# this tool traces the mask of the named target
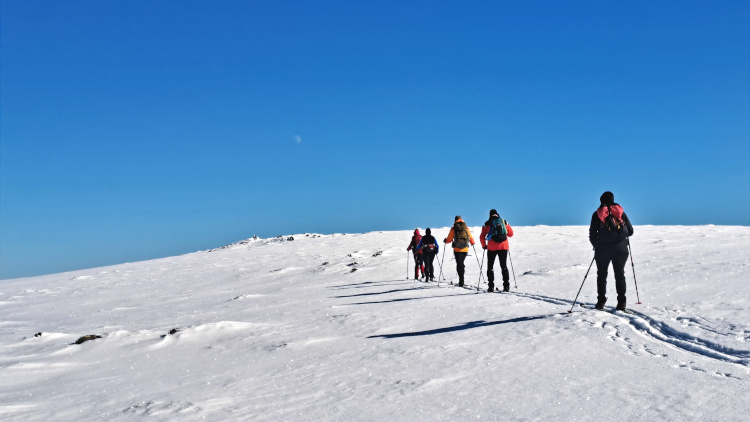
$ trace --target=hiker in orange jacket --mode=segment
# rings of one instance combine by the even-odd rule
[[[457,265],[457,270],[459,278],[458,287],[464,287],[464,279],[465,267],[464,262],[469,250],[469,246],[476,244],[466,224],[460,216],[456,216],[454,220],[454,224],[449,233],[447,238],[444,239],[444,243],[451,243],[454,250],[454,255]]]
[[[509,248],[509,243],[508,239],[514,235],[512,227],[506,221],[501,219],[497,211],[493,208],[490,212],[490,219],[484,225],[481,233],[480,240],[482,247],[488,251],[487,277],[488,281],[488,292],[494,292],[494,273],[493,269],[495,258],[497,256],[501,267],[503,282],[503,291],[508,292],[510,287],[509,280],[509,273],[507,265],[507,260]],[[506,230],[503,234],[503,226]]]

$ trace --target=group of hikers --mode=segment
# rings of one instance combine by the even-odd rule
[[[592,215],[589,231],[589,240],[595,251],[594,259],[597,265],[597,298],[596,309],[603,309],[607,300],[606,291],[608,268],[611,262],[613,268],[617,297],[617,310],[626,310],[626,300],[625,266],[629,255],[628,238],[634,234],[633,228],[621,205],[614,202],[614,194],[608,191],[600,196],[600,205]],[[504,293],[510,290],[510,275],[507,264],[509,253],[509,238],[514,236],[513,229],[507,221],[501,218],[496,209],[490,209],[489,218],[482,227],[480,242],[483,249],[487,251],[487,274],[488,292],[495,292],[494,262],[497,257],[501,270]],[[431,229],[427,228],[423,237],[417,228],[406,251],[412,251],[415,266],[414,271],[414,279],[422,278],[426,281],[435,281],[434,260],[439,251],[439,244],[432,234]],[[459,287],[464,287],[465,261],[470,247],[475,246],[475,241],[466,223],[460,215],[454,217],[454,222],[447,237],[443,241],[444,245],[450,243],[454,253]]]

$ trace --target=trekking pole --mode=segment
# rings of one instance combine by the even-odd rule
[[[478,265],[480,268],[480,282],[481,282],[483,278],[483,274],[481,272],[481,267],[482,267],[479,262],[478,257],[476,253],[475,246],[473,245],[471,245],[473,250],[475,254],[475,258],[477,261]],[[479,291],[479,284],[477,287],[477,294]]]
[[[568,313],[572,313],[572,310],[575,305],[577,301],[577,299],[584,284],[588,274],[593,264],[595,257],[593,257],[590,265],[587,271],[580,288],[571,308],[568,312]]]
[[[633,260],[632,255],[632,251],[630,245],[629,238],[627,243],[629,251],[630,252],[631,264],[633,272],[634,277],[634,281],[637,295],[638,302],[635,304],[641,304],[638,291],[636,277],[635,273]]]
[[[439,257],[436,256],[436,260],[438,260],[438,262],[440,269],[440,274],[441,276],[442,274],[442,265],[440,260]],[[440,284],[440,275],[439,277],[437,281],[438,285],[439,288]],[[433,274],[434,277],[434,272]],[[434,271],[434,269],[432,270]]]
[[[440,263],[440,274],[438,280],[438,284],[439,282],[441,277],[443,276],[442,266]],[[444,257],[446,249],[445,244],[444,245],[443,260],[444,262]]]
[[[407,249],[407,264],[406,269],[407,267],[406,276],[406,280],[409,280],[409,252]]]
[[[510,250],[508,250],[508,254],[510,261],[512,271],[515,285],[516,290],[518,288],[515,274],[513,267],[511,253],[510,255]]]
[[[483,255],[480,266],[480,276],[478,282],[477,289],[479,292],[480,282],[481,282],[483,266],[485,253],[485,249],[483,247]]]

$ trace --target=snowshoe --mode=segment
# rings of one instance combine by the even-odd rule
[[[604,298],[599,298],[595,306],[595,309],[602,310],[604,309],[604,304],[606,303],[607,299],[605,296]]]

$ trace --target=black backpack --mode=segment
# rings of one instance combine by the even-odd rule
[[[612,245],[620,242],[624,240],[629,236],[629,232],[622,219],[614,217],[609,206],[608,207],[608,215],[601,224],[602,228],[600,231],[599,236],[601,243],[605,245]]]
[[[624,227],[624,224],[622,219],[617,218],[612,215],[611,209],[608,205],[608,215],[605,219],[604,224],[609,232],[615,232],[620,233]]]
[[[422,239],[422,248],[423,252],[427,252],[430,253],[435,252],[435,251],[437,247],[435,243],[435,239],[433,236],[429,235],[425,235]]]

